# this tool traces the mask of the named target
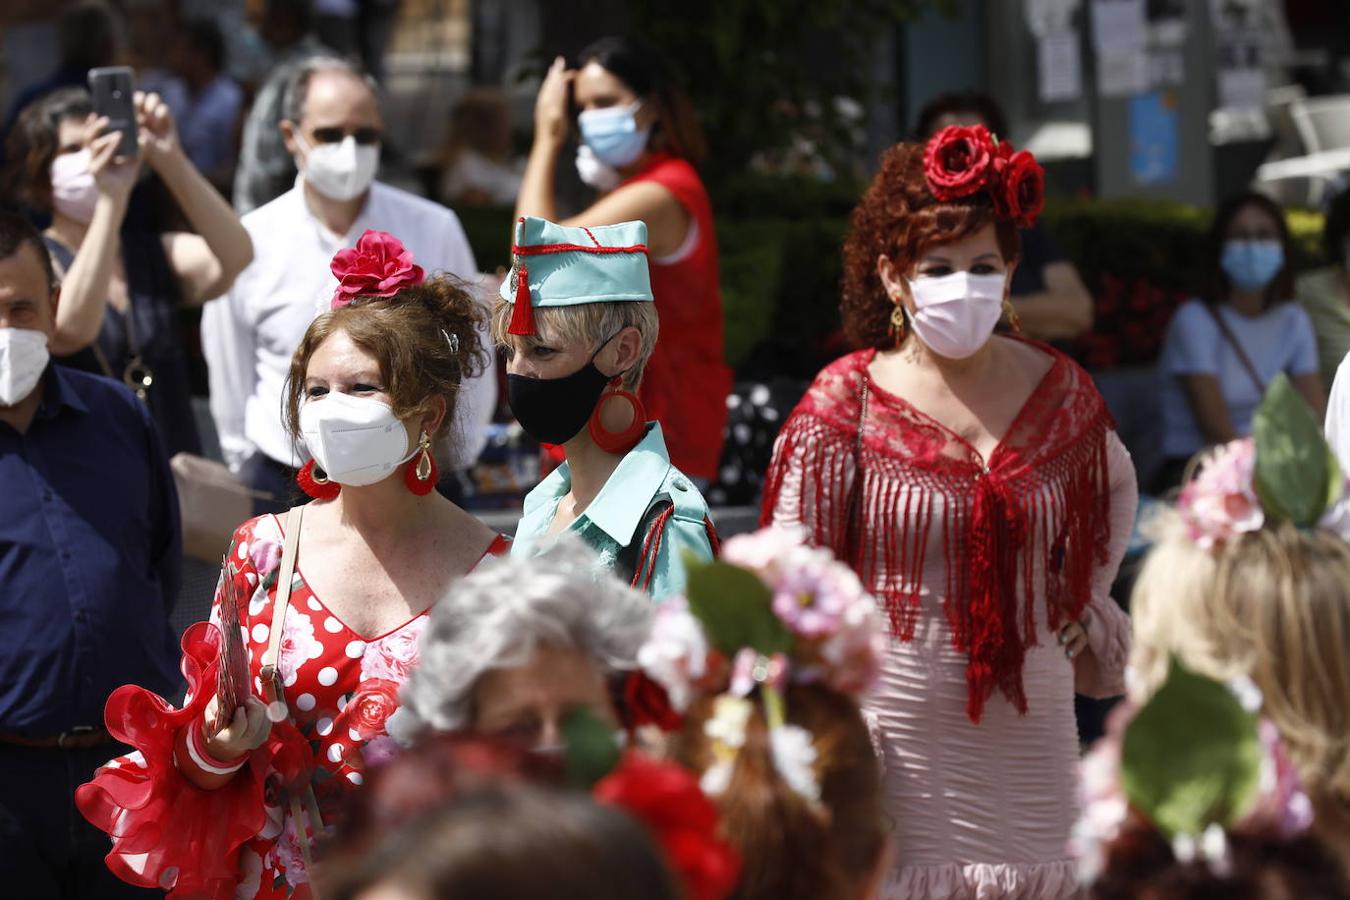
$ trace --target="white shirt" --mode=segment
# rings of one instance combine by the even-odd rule
[[[429,277],[443,271],[472,282],[478,278],[473,254],[456,214],[441,205],[379,182],[373,183],[365,206],[347,235],[335,236],[313,215],[306,202],[299,177],[294,188],[241,218],[254,246],[254,260],[225,295],[205,304],[202,322],[203,351],[209,368],[210,406],[226,462],[235,472],[255,451],[288,465],[297,465],[308,456],[294,444],[284,424],[284,388],[293,355],[309,325],[338,284],[329,267],[335,252],[353,246],[367,228],[391,233],[402,241]],[[482,451],[496,398],[495,354],[489,352],[486,372],[462,384],[450,433],[450,454],[442,454],[442,463],[457,468],[471,465]],[[479,338],[491,350],[486,331]]]
[[[1350,354],[1339,365],[1330,390],[1325,425],[1325,437],[1338,459],[1343,474],[1350,473]]]

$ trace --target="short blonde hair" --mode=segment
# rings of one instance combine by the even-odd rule
[[[631,301],[627,302],[601,302],[553,307],[536,307],[534,311],[535,335],[525,339],[536,344],[554,346],[585,346],[595,350],[626,327],[636,327],[641,335],[638,361],[623,375],[623,387],[630,391],[637,391],[659,334],[659,319],[653,302]],[[491,333],[498,346],[511,347],[511,336],[508,331],[514,305],[499,298],[491,316]]]
[[[1264,713],[1276,724],[1308,790],[1315,796],[1350,797],[1350,607],[1350,544],[1332,532],[1280,523],[1240,536],[1219,553],[1209,553],[1190,540],[1177,513],[1168,511],[1152,526],[1157,540],[1134,587],[1131,607],[1134,629],[1132,694],[1140,701],[1152,693],[1165,677],[1169,657],[1175,653],[1188,667],[1217,679],[1248,676],[1263,693]]]

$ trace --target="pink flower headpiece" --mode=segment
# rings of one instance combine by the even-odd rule
[[[1350,542],[1350,486],[1336,457],[1322,435],[1322,425],[1283,372],[1274,379],[1253,416],[1252,437],[1235,440],[1212,450],[1203,460],[1197,475],[1182,488],[1177,506],[1190,538],[1205,550],[1216,551],[1246,533],[1259,530],[1268,522],[1288,522],[1301,529],[1318,528],[1329,530]]]
[[[353,248],[341,250],[333,258],[330,269],[339,282],[329,308],[336,309],[346,306],[359,297],[391,297],[406,287],[421,284],[424,280],[424,270],[414,262],[412,253],[392,234],[367,229]]]
[[[821,683],[855,697],[869,688],[878,674],[886,639],[875,602],[852,570],[824,549],[806,546],[796,532],[769,528],[727,540],[718,562],[690,566],[688,597],[674,597],[659,607],[651,636],[638,653],[638,662],[647,677],[662,688],[674,713],[684,713],[697,696],[715,694],[714,715],[704,724],[717,758],[703,775],[704,791],[717,796],[727,787],[752,709],[750,695],[758,690],[763,703],[774,765],[788,785],[812,802],[819,800],[819,788],[812,768],[816,755],[809,731],[786,723],[782,690],[788,683]]]

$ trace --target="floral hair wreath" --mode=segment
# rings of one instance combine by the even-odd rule
[[[652,634],[637,656],[644,674],[663,689],[673,713],[648,716],[648,720],[672,729],[697,695],[715,694],[713,713],[703,728],[712,742],[714,762],[701,777],[704,792],[720,796],[729,784],[753,708],[750,697],[757,689],[768,727],[772,763],[787,785],[811,803],[819,803],[820,789],[813,768],[817,756],[810,731],[786,722],[783,689],[789,683],[820,683],[847,695],[860,695],[877,677],[886,637],[872,597],[865,592],[855,573],[826,550],[805,546],[796,532],[770,528],[727,540],[718,563],[689,563],[688,597],[671,598],[658,609]]]
[[[1135,709],[1127,700],[1108,719],[1107,733],[1080,762],[1080,816],[1071,833],[1071,854],[1078,860],[1080,882],[1091,885],[1106,866],[1108,845],[1121,835],[1130,819],[1146,824],[1171,842],[1174,858],[1183,864],[1197,861],[1222,874],[1229,866],[1227,834],[1236,829],[1268,830],[1287,838],[1297,836],[1312,826],[1312,805],[1273,723],[1259,716],[1262,699],[1259,689],[1246,678],[1224,685],[1193,673],[1173,657],[1166,681],[1144,706]]]
[[[1015,151],[1009,142],[999,140],[982,125],[946,127],[935,134],[926,145],[924,155],[924,173],[930,193],[939,201],[951,201],[985,191],[990,197],[996,216],[1023,229],[1032,227],[1044,207],[1044,170],[1031,153],[1025,150]]]
[[[1197,474],[1182,489],[1176,506],[1190,538],[1206,551],[1219,552],[1241,535],[1261,529],[1268,522],[1288,521],[1300,528],[1321,527],[1350,541],[1350,483],[1343,478],[1335,454],[1327,444],[1315,417],[1284,374],[1280,374],[1272,383],[1253,417],[1253,437],[1239,439],[1217,447],[1201,460]]]
[[[398,238],[391,234],[367,229],[361,236],[354,247],[339,251],[332,259],[330,269],[339,283],[331,299],[330,308],[336,309],[349,305],[359,297],[392,297],[404,288],[421,284],[424,280],[424,270],[414,262],[413,255]]]

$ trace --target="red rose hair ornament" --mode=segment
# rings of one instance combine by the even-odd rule
[[[335,254],[331,263],[331,270],[339,283],[331,302],[332,310],[346,306],[359,297],[391,297],[405,287],[421,284],[424,279],[424,270],[414,262],[413,255],[397,237],[384,232],[366,230],[353,248],[345,249]]]
[[[983,125],[947,127],[936,133],[927,144],[924,155],[924,171],[929,191],[938,201],[949,201],[971,196],[981,191],[987,191],[997,217],[1024,229],[1033,226],[1044,205],[1044,170],[1029,151],[1015,151],[1007,141],[997,141]]]
[[[701,790],[697,777],[675,763],[652,759],[634,751],[623,754],[619,764],[593,786],[592,794],[599,803],[621,807],[645,826],[664,852],[667,863],[683,885],[688,900],[724,900],[738,884],[741,863],[739,853],[720,835],[718,809]]]

